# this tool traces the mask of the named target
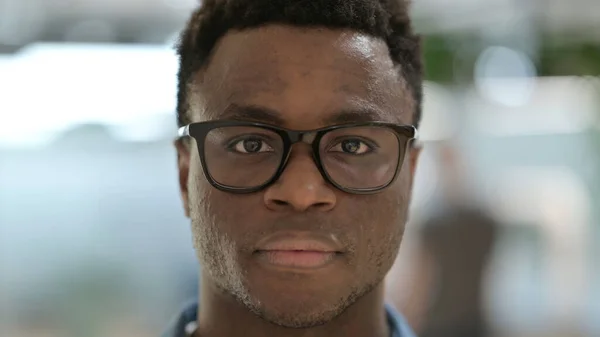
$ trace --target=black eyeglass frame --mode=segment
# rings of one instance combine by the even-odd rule
[[[257,192],[267,187],[277,181],[284,171],[289,159],[292,147],[295,143],[304,142],[311,145],[313,159],[319,171],[326,181],[342,191],[353,194],[371,194],[376,193],[390,186],[396,179],[400,170],[409,148],[419,136],[416,126],[410,125],[381,122],[352,123],[329,126],[313,130],[300,131],[288,129],[268,124],[256,122],[232,120],[213,120],[215,121],[198,122],[189,124],[178,129],[178,138],[191,137],[196,140],[204,175],[212,186],[222,191],[241,194]],[[371,188],[358,189],[345,187],[335,182],[324,167],[320,156],[319,145],[324,135],[331,131],[341,129],[354,127],[378,127],[390,129],[394,132],[399,144],[399,152],[394,175],[387,184]],[[271,178],[261,185],[254,187],[234,187],[222,184],[215,180],[211,175],[207,166],[204,145],[206,137],[211,130],[225,127],[257,127],[266,129],[274,132],[280,136],[283,142],[283,155],[279,166]],[[403,144],[401,137],[406,137],[406,144]],[[306,138],[313,139],[307,143]],[[312,135],[315,137],[306,137]]]

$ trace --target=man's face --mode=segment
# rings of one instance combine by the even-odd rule
[[[396,257],[406,222],[413,174],[418,152],[414,149],[407,153],[397,178],[391,186],[376,194],[360,195],[344,193],[326,182],[313,161],[310,146],[299,143],[294,146],[284,173],[276,182],[262,191],[249,194],[236,194],[219,191],[210,185],[204,176],[196,146],[178,145],[181,190],[186,210],[191,219],[194,242],[205,277],[225,294],[232,296],[249,309],[272,323],[290,327],[308,327],[325,323],[338,315],[362,296],[380,284]],[[382,41],[356,32],[321,29],[301,29],[283,26],[269,26],[263,28],[229,33],[217,45],[209,64],[198,76],[190,94],[191,118],[194,122],[231,118],[265,122],[296,130],[309,130],[327,126],[325,121],[337,117],[341,111],[371,111],[376,113],[350,116],[348,122],[376,120],[397,123],[411,124],[415,104],[391,60],[386,44]],[[254,106],[276,112],[276,118],[262,114],[237,116],[231,106]],[[309,247],[305,250],[322,250],[327,247],[333,251],[312,253],[293,251],[295,247]]]

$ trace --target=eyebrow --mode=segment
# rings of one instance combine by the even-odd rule
[[[224,119],[247,120],[260,122],[277,125],[284,125],[285,121],[281,113],[276,110],[261,106],[255,105],[246,105],[230,104],[219,117]],[[378,110],[366,108],[367,109],[344,109],[326,117],[322,120],[325,125],[331,125],[355,123],[363,123],[377,121],[384,121],[386,114]]]
[[[223,112],[220,116],[220,118],[231,119],[244,120],[248,120],[278,125],[283,125],[285,121],[284,120],[279,112],[275,110],[268,108],[260,106],[254,105],[249,105],[243,106],[236,104],[230,104]]]
[[[347,110],[342,110],[332,115],[325,118],[324,122],[329,125],[353,123],[363,123],[377,121],[385,121],[385,114],[377,110],[369,109],[345,109]]]

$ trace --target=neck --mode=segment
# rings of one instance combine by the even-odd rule
[[[218,290],[208,277],[203,277],[200,293],[198,318],[198,328],[194,336],[199,337],[262,337],[266,336],[289,337],[334,337],[338,336],[351,337],[388,337],[390,333],[384,308],[384,290],[382,281],[378,286],[358,300],[344,311],[341,315],[322,325],[314,327],[301,329],[287,328],[272,324],[251,312],[242,304],[229,295]]]

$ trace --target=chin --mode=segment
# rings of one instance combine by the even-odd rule
[[[329,279],[311,280],[297,275],[297,279],[276,282],[263,277],[260,283],[256,283],[248,288],[249,292],[244,304],[253,312],[267,321],[278,326],[293,328],[307,328],[322,325],[332,320],[341,314],[360,297],[358,292],[354,290],[351,285]],[[348,278],[342,278],[346,283]]]
[[[314,327],[325,324],[338,316],[347,308],[348,304],[343,301],[332,301],[322,298],[311,301],[302,300],[298,298],[294,299],[282,299],[271,301],[252,303],[251,310],[256,314],[265,320],[273,324],[284,327],[297,329]]]

